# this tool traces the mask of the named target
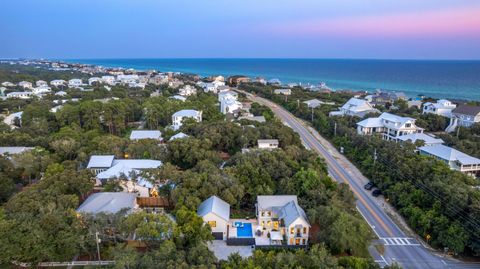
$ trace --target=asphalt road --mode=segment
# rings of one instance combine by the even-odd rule
[[[445,257],[426,248],[415,239],[409,236],[403,231],[396,224],[385,211],[380,200],[371,196],[369,191],[364,190],[363,186],[366,182],[365,178],[358,172],[358,170],[329,143],[320,136],[316,131],[309,127],[302,121],[281,107],[266,99],[262,98],[246,93],[251,100],[270,107],[277,117],[299,134],[303,142],[306,147],[319,153],[325,160],[327,164],[329,173],[334,180],[348,184],[355,195],[357,199],[357,208],[360,213],[365,219],[379,239],[374,244],[384,244],[384,249],[383,253],[379,253],[373,246],[369,248],[370,252],[377,263],[383,266],[391,264],[395,262],[399,264],[404,268],[417,268],[421,269],[432,268],[480,268],[480,264],[476,263],[465,263]]]

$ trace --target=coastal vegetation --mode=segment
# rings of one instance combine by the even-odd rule
[[[287,101],[283,96],[272,95],[272,88],[268,86],[245,84],[242,89],[272,100],[280,104],[296,116],[310,122],[324,137],[328,139],[338,148],[342,147],[344,153],[361,171],[366,177],[371,179],[382,191],[389,201],[405,219],[411,228],[426,241],[434,247],[442,250],[446,248],[451,252],[476,255],[480,255],[480,210],[480,191],[474,187],[478,184],[478,180],[456,171],[452,171],[445,163],[417,154],[413,144],[401,144],[385,141],[376,136],[359,136],[355,131],[356,123],[362,119],[355,117],[328,117],[328,112],[336,109],[332,106],[324,105],[312,111],[300,102],[314,98],[336,102],[337,106],[343,104],[349,97],[342,94],[309,92],[299,89],[294,89]],[[479,125],[475,125],[472,129],[460,128],[458,139],[455,135],[445,134],[441,135],[447,143],[461,149],[465,146],[467,153],[477,154]],[[420,115],[414,109],[409,113],[404,109],[398,114],[419,118],[419,125],[431,131],[443,130],[444,123],[437,117]]]
[[[0,108],[10,111],[23,111],[21,126],[13,129],[1,123],[0,146],[29,146],[35,149],[19,154],[0,158],[0,265],[7,267],[13,262],[22,262],[32,266],[45,261],[70,261],[76,258],[97,259],[95,234],[101,239],[100,249],[103,260],[115,260],[114,268],[378,268],[369,255],[367,248],[372,237],[369,227],[356,210],[354,197],[348,186],[334,182],[328,175],[325,163],[318,156],[304,148],[297,134],[276,119],[268,108],[257,104],[252,104],[252,112],[268,119],[264,123],[242,120],[240,124],[223,120],[213,94],[200,93],[183,102],[168,97],[174,90],[167,87],[147,88],[139,91],[116,85],[110,92],[97,88],[85,94],[67,88],[68,97],[81,96],[79,101],[65,103],[57,113],[50,112],[55,96],[16,102],[0,101]],[[242,216],[253,216],[255,199],[258,194],[296,194],[314,229],[311,235],[311,248],[303,250],[258,250],[248,259],[233,254],[227,261],[219,261],[207,247],[212,238],[210,230],[196,213],[199,203],[214,194],[231,204],[233,213]],[[153,158],[163,161],[161,168],[150,171],[156,179],[165,183],[159,192],[174,204],[169,216],[143,212],[135,213],[124,216],[124,212],[91,216],[78,215],[76,209],[93,190],[92,175],[84,168],[91,154],[111,154],[119,158]],[[168,127],[172,113],[183,108],[195,108],[203,111],[204,120],[200,123],[186,122],[180,130],[189,136],[160,145],[155,141],[132,141],[128,139],[130,131],[141,126],[161,130],[166,142],[174,133]],[[242,149],[255,147],[258,139],[279,139],[280,148],[272,151],[253,151],[242,154]],[[141,251],[126,245],[132,233],[142,239]],[[121,191],[120,185],[110,184],[104,187],[110,191]],[[158,90],[163,95],[156,97],[146,97]],[[34,79],[42,79],[41,73]]]

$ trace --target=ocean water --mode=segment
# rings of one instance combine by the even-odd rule
[[[364,60],[330,59],[69,59],[68,62],[77,62],[112,67],[134,68],[140,70],[153,69],[164,72],[169,71],[199,74],[203,76],[216,75],[228,76],[233,75],[244,75],[252,77],[262,76],[266,79],[277,78],[283,83],[295,82],[317,84],[322,81],[335,90],[344,89],[373,91],[379,89],[405,92],[409,97],[414,97],[420,94],[437,98],[463,99],[480,101],[480,61],[434,61],[412,60]]]

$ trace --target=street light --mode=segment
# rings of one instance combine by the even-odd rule
[[[100,252],[100,248],[99,243],[101,242],[101,238],[100,240],[98,236],[99,234],[99,232],[95,232],[96,243],[97,247],[98,261],[100,265],[101,259]]]

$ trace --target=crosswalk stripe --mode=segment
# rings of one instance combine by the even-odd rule
[[[416,243],[411,243],[416,241],[411,241],[409,240],[414,240],[413,238],[409,238],[393,237],[389,238],[388,237],[384,238],[380,238],[384,243],[384,245],[389,245],[408,246],[416,246],[420,244]]]

